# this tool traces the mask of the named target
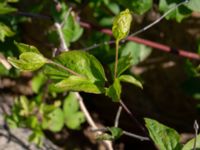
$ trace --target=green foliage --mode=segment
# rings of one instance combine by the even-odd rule
[[[195,138],[194,140],[194,138],[192,139],[185,144],[182,149],[183,150],[192,150],[194,147]],[[196,139],[196,147],[195,148],[198,150],[199,148],[200,150],[200,135],[198,135]]]
[[[179,142],[179,138],[180,138],[179,134],[173,129],[166,126],[152,119],[146,118],[145,119],[146,126],[149,132],[149,134],[151,138],[156,145],[160,150],[181,150],[181,146]]]
[[[43,66],[47,61],[46,57],[45,59],[41,54],[38,54],[34,52],[26,52],[22,53],[19,57],[19,59],[17,59],[13,57],[8,57],[8,60],[12,65],[21,70],[29,71],[33,71],[37,70]]]
[[[128,42],[123,46],[122,46],[120,55],[121,57],[119,58],[129,55],[130,59],[131,57],[130,64],[132,65],[136,65],[144,60],[151,54],[152,50],[151,48],[144,45],[133,42]]]
[[[117,77],[118,77],[123,73],[131,66],[131,62],[132,58],[131,58],[130,54],[125,56],[120,57],[120,59],[118,61],[118,66]],[[111,72],[113,76],[114,78],[114,65],[116,64],[113,63],[111,64],[110,65]]]
[[[41,87],[46,83],[47,79],[47,77],[41,72],[39,73],[33,77],[31,81],[31,85],[33,92],[38,93],[41,91]]]
[[[48,118],[49,116],[48,126],[47,128],[52,131],[54,132],[58,132],[59,131],[63,128],[64,124],[64,115],[63,111],[59,108],[54,109],[50,114],[49,112]]]
[[[123,134],[123,130],[121,128],[113,127],[109,127],[107,128],[110,133],[104,133],[97,136],[97,140],[111,140],[111,141],[119,139]]]
[[[193,8],[190,6],[191,7],[187,7],[187,5],[184,5],[180,6],[180,7],[176,9],[168,15],[167,14],[166,19],[174,19],[178,22],[180,22],[185,18],[189,16],[192,12],[193,11],[189,8]],[[175,5],[183,1],[179,0],[160,0],[159,5],[159,10],[162,12],[166,12],[170,9],[174,7],[175,7]],[[191,0],[190,5],[194,5],[192,3],[194,2],[191,2],[195,0]]]
[[[39,54],[40,54],[39,50],[34,46],[25,44],[23,43],[19,43],[15,41],[14,42],[14,43],[17,47],[20,53],[29,52],[33,52]]]
[[[130,11],[128,10],[130,9],[126,9],[125,11],[120,12],[120,14],[115,17],[113,23],[112,31],[113,35],[117,41],[119,41],[125,38],[126,38],[126,37],[129,33],[131,25],[132,19],[132,15]]]
[[[99,94],[104,92],[104,90],[102,86],[97,83],[94,82],[94,83],[86,78],[82,77],[72,76],[68,76],[70,77],[66,78],[63,80],[55,84],[54,86],[55,92],[57,88],[58,91],[83,91],[83,92]]]
[[[0,41],[4,42],[5,41],[5,37],[9,37],[14,36],[15,33],[6,25],[4,23],[0,22],[0,32],[1,30],[0,35]]]
[[[30,135],[29,140],[37,144],[37,145],[41,145],[42,144],[42,140],[44,136],[43,130],[46,129],[56,132],[60,131],[63,128],[64,124],[64,115],[63,111],[60,107],[59,109],[60,104],[58,101],[54,102],[54,104],[44,104],[40,96],[40,100],[36,102],[36,98],[31,100],[27,99],[24,95],[18,98],[20,99],[16,99],[14,104],[12,108],[12,114],[7,116],[6,115],[6,120],[9,126],[13,128],[20,127],[24,127],[32,129],[33,133]]]
[[[89,53],[82,51],[75,50],[61,53],[52,59],[48,59],[34,46],[16,42],[13,43],[14,39],[18,41],[25,38],[18,37],[18,23],[23,20],[29,21],[30,24],[32,19],[22,18],[18,19],[15,15],[19,15],[20,13],[9,15],[9,13],[16,12],[17,9],[9,6],[8,3],[18,2],[18,0],[4,0],[0,5],[0,28],[1,30],[0,37],[2,53],[5,57],[9,56],[8,61],[15,67],[20,70],[35,71],[41,68],[41,72],[32,74],[31,86],[34,93],[29,100],[26,96],[22,96],[16,99],[11,111],[11,115],[6,116],[6,120],[10,127],[23,127],[32,129],[33,132],[28,139],[40,146],[44,136],[43,130],[49,130],[53,132],[60,132],[65,125],[70,129],[77,130],[81,129],[81,126],[86,120],[83,112],[79,109],[79,105],[76,92],[84,92],[96,94],[104,94],[112,99],[113,102],[119,102],[121,98],[122,87],[120,82],[127,82],[143,89],[142,83],[133,76],[123,73],[130,67],[139,63],[147,58],[151,52],[151,48],[131,42],[127,42],[124,46],[121,46],[119,60],[113,63],[114,55],[118,56],[118,51],[119,41],[126,38],[130,31],[132,20],[132,16],[131,11],[138,14],[142,14],[150,10],[153,4],[153,0],[139,0],[129,1],[119,0],[115,1],[111,0],[89,1],[84,8],[80,15],[82,18],[85,10],[89,12],[86,18],[95,24],[100,25],[111,27],[113,21],[112,31],[116,41],[116,53],[111,46],[105,45]],[[74,12],[81,6],[83,1],[70,2],[74,8],[72,12],[65,1],[61,0],[59,4],[51,1],[45,1],[37,7],[31,6],[30,14],[36,12],[46,13],[53,18],[47,23],[55,26],[44,29],[51,43],[46,43],[61,48],[57,45],[61,43],[61,35],[63,35],[64,41],[67,46],[74,49],[78,47],[86,47],[86,45],[96,43],[96,41],[107,41],[112,38],[95,32],[90,34],[92,36],[86,37],[86,36],[74,45],[72,43],[77,41],[83,35],[83,29],[80,25],[79,18],[79,13]],[[145,118],[146,126],[153,141],[160,150],[180,150],[181,146],[179,142],[179,134],[173,129],[161,124],[154,120]],[[168,19],[175,19],[179,22],[190,15],[194,11],[200,11],[200,5],[199,0],[190,0],[190,2],[178,8],[166,17]],[[97,137],[101,140],[117,140],[123,133],[122,128],[112,127],[108,127],[107,132]],[[164,13],[182,1],[180,0],[159,0],[159,10]],[[186,90],[192,93],[194,97],[199,98],[199,88],[197,80],[189,81],[190,85],[186,85]],[[107,80],[103,66],[99,60],[105,65],[110,66],[112,77],[108,77],[110,85],[106,84]],[[188,62],[188,71],[196,79],[199,75],[197,70]],[[0,64],[0,74],[10,75],[10,72]],[[184,145],[183,150],[192,149],[193,140]],[[16,48],[20,51],[19,59],[16,59]],[[116,75],[113,75],[115,71],[115,63],[117,64]],[[130,8],[120,12],[123,7]],[[199,147],[199,135],[197,141],[197,147]],[[63,102],[60,100],[68,94]],[[12,48],[10,48],[10,41],[12,41]],[[63,94],[57,94],[57,92],[63,92]],[[92,55],[93,53],[97,58]],[[49,6],[51,7],[49,12]]]
[[[121,0],[117,0],[120,4],[126,8],[128,8],[133,11],[133,12],[141,15],[142,14],[146,12],[152,7],[153,1],[151,0],[137,0],[131,1]]]
[[[1,15],[13,12],[17,11],[17,9],[12,7],[11,7],[5,3],[2,3],[1,1],[0,6],[0,15]]]
[[[130,83],[137,86],[141,88],[143,88],[142,83],[134,77],[130,75],[121,75],[119,78],[119,80],[125,82]]]
[[[121,91],[121,87],[120,80],[116,78],[114,81],[114,82],[110,87],[106,88],[106,96],[108,96],[113,99],[111,100],[114,102],[119,102],[120,101]]]
[[[60,4],[61,8],[59,10],[57,9],[55,4],[52,5],[51,10],[51,11],[54,21],[62,24],[60,31],[61,32],[63,33],[65,41],[67,44],[69,46],[71,42],[75,42],[76,41],[80,38],[83,33],[83,29],[80,25],[75,17],[70,11],[67,5],[63,2],[61,3]],[[58,43],[60,39],[58,34],[60,33],[54,29],[53,29],[49,31],[49,39],[51,42]]]
[[[68,96],[64,101],[63,110],[64,112],[65,124],[68,128],[77,130],[80,129],[81,124],[84,122],[85,122],[85,118],[83,112],[79,111],[79,105],[76,95],[76,93],[70,92]]]
[[[68,68],[81,75],[79,76],[75,76],[71,74],[67,71],[65,69],[61,68],[58,69],[57,66],[52,65],[48,65],[45,70],[45,73],[54,79],[61,79],[61,81],[56,83],[54,87],[55,90],[60,91],[66,90],[81,91],[92,93],[100,93],[104,92],[103,87],[106,80],[104,70],[102,66],[98,60],[93,56],[85,52],[81,51],[71,51],[63,53],[62,54],[55,58],[55,61]]]

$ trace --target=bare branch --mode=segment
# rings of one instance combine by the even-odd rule
[[[149,141],[151,140],[147,137],[145,137],[138,135],[125,131],[123,131],[123,133],[124,135],[132,137],[138,139],[142,141]]]
[[[60,48],[59,46],[60,51],[68,51],[68,48],[64,38],[64,36],[62,32],[62,28],[60,24],[57,22],[55,22],[54,25],[58,33],[60,40]]]
[[[12,67],[10,64],[2,54],[0,54],[0,63],[8,70],[10,70]]]
[[[87,109],[80,94],[77,92],[75,92],[77,98],[80,106],[80,108],[84,114],[88,123],[92,128],[97,129],[97,127],[95,123]],[[66,44],[63,33],[61,29],[62,28],[60,24],[56,22],[54,24],[57,30],[57,31],[59,34],[61,45],[60,45],[63,50],[67,51],[69,50]],[[109,150],[113,150],[112,143],[113,142],[104,140],[103,142],[107,148]],[[100,134],[103,132],[98,132],[98,134]]]
[[[189,1],[190,0],[186,0],[177,4],[173,7],[170,9],[160,17],[156,20],[150,24],[143,28],[129,35],[125,40],[127,40],[129,36],[130,37],[135,36],[147,30],[158,23],[173,11],[182,5],[188,3]]]
[[[119,123],[119,119],[122,111],[122,106],[119,106],[115,119],[115,123],[114,126],[117,127],[118,127]]]

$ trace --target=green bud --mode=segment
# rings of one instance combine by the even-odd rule
[[[115,39],[119,41],[125,38],[128,34],[129,33],[132,20],[132,16],[130,11],[128,10],[130,9],[126,9],[125,11],[120,12],[120,14],[119,14],[114,18],[113,25],[112,29],[113,35],[115,38]]]

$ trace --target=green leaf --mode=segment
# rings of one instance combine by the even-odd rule
[[[130,30],[132,19],[132,15],[130,11],[129,10],[129,9],[124,10],[126,11],[119,12],[121,13],[117,15],[114,19],[112,29],[113,35],[117,41],[119,41],[125,38],[126,38],[126,37],[128,34]]]
[[[80,38],[83,33],[83,28],[82,28],[77,20],[77,18],[67,11],[69,11],[69,9],[66,4],[67,3],[61,2],[60,5],[61,6],[60,10],[56,9],[55,3],[54,5],[53,3],[51,10],[54,20],[56,21],[54,22],[58,22],[64,25],[61,31],[63,32],[64,37],[65,41],[68,45],[69,46],[71,42],[75,42],[76,41]],[[53,42],[57,43],[59,41],[55,41],[55,40],[59,40],[58,36],[59,35],[54,33],[58,31],[53,30],[49,32],[49,38],[54,40]],[[66,14],[69,13],[68,17],[66,19]],[[53,37],[51,36],[55,36],[57,37],[56,39]]]
[[[20,113],[21,116],[28,116],[29,114],[29,103],[28,99],[24,96],[20,96],[20,99],[19,100],[21,108]]]
[[[0,15],[9,13],[17,11],[17,9],[9,6],[5,3],[0,3]]]
[[[28,116],[26,122],[26,126],[32,129],[37,128],[40,124],[38,121],[38,120],[37,116]]]
[[[5,41],[5,37],[10,37],[15,35],[15,34],[8,26],[3,23],[0,22],[0,32],[1,30],[0,35],[0,41],[4,42]]]
[[[182,149],[183,150],[193,150],[194,144],[195,139],[194,138],[192,139],[185,144]],[[196,139],[196,150],[199,150],[200,148],[200,135],[198,135]]]
[[[31,85],[33,92],[37,93],[40,92],[41,87],[42,87],[47,80],[46,76],[42,73],[39,73],[33,77],[31,81]]]
[[[179,138],[180,138],[178,133],[173,129],[166,126],[160,123],[155,120],[147,118],[145,118],[145,120],[146,126],[149,132],[149,134],[151,138],[154,142],[158,148],[158,149],[163,150],[181,150],[181,146],[179,142]]]
[[[32,71],[34,71],[40,68],[47,62],[46,57],[45,59],[42,55],[32,52],[26,52],[22,53],[19,57],[19,59],[17,59],[13,57],[8,57],[8,61],[15,67],[21,70]]]
[[[151,48],[146,46],[142,44],[140,44],[133,42],[129,42],[125,44],[125,46],[120,49],[121,51],[121,52],[120,56],[123,57],[129,55],[130,55],[131,60],[130,61],[131,65],[135,65],[143,61],[144,60],[151,54],[152,50]]]
[[[33,130],[33,132],[29,137],[29,141],[34,143],[38,146],[42,146],[42,142],[43,142],[44,135],[42,131],[38,129],[39,130]]]
[[[184,18],[188,17],[192,12],[189,8],[184,5],[180,6],[180,7],[176,9],[168,15],[167,14],[166,19],[176,19],[177,22],[181,22]],[[183,1],[179,0],[160,0],[159,5],[159,9],[160,11],[165,13],[166,12],[170,9],[171,9],[176,6],[176,4],[180,3],[181,2]]]
[[[32,52],[40,54],[39,50],[34,46],[25,44],[23,43],[19,43],[15,41],[14,42],[14,43],[17,47],[19,49],[20,53],[28,52]]]
[[[130,8],[128,9],[135,11],[133,12],[141,15],[148,11],[150,8],[151,10],[151,8],[153,4],[153,0],[137,0],[131,1],[121,0],[117,0],[120,4],[126,8]]]
[[[115,79],[113,84],[108,88],[106,88],[106,96],[108,96],[113,99],[111,100],[114,102],[119,102],[120,100],[121,91],[121,87],[120,80],[119,79]]]
[[[94,83],[97,82],[101,82],[102,84],[103,85],[106,80],[106,79],[103,67],[102,66],[98,60],[93,56],[85,52],[81,51],[67,51],[69,52],[64,52],[57,57],[56,56],[55,62],[59,63],[64,66],[72,70],[77,73],[82,75],[92,82]],[[54,79],[65,79],[65,78],[70,76],[71,74],[65,70],[53,65],[48,65],[45,70],[45,73]]]
[[[130,54],[125,56],[120,57],[120,59],[118,61],[118,66],[117,77],[118,77],[131,66],[131,61],[132,59]],[[113,64],[109,64],[111,65],[109,66],[111,70],[111,72],[114,78],[114,67],[115,63],[111,63]]]
[[[121,128],[113,127],[109,127],[107,128],[110,133],[103,133],[96,136],[97,140],[111,140],[111,141],[119,139],[123,134],[123,130]]]
[[[71,129],[76,130],[80,129],[81,124],[84,122],[85,122],[85,118],[84,114],[80,111],[79,110],[79,106],[77,98],[75,93],[71,92],[70,93],[67,97],[64,102],[63,108],[65,119],[65,123],[67,127]]]
[[[103,86],[96,84],[97,83],[92,83],[91,81],[86,78],[75,76],[69,76],[69,77],[59,82],[54,85],[54,90],[55,92],[57,88],[57,91],[81,91],[89,93],[93,93],[97,94],[105,92],[104,91],[104,90]]]
[[[48,122],[48,129],[54,132],[58,132],[63,128],[64,124],[64,115],[63,111],[59,108],[56,108],[56,109],[52,111],[49,115],[49,119],[50,118]]]
[[[143,87],[141,82],[132,76],[130,75],[121,75],[119,78],[120,81],[127,82],[137,86],[141,88],[142,90]]]
[[[190,9],[197,12],[200,12],[200,5],[199,0],[189,0],[189,2],[184,6],[186,6]]]
[[[123,132],[124,131],[120,128],[116,127],[111,127],[109,128],[108,128],[111,133],[111,134],[113,138],[113,140],[117,140],[118,139],[122,136]]]
[[[120,9],[118,4],[116,3],[110,2],[106,5],[112,12],[113,13],[116,15],[120,12]]]

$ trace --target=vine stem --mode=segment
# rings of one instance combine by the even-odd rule
[[[115,61],[114,75],[114,79],[116,79],[117,75],[118,65],[118,56],[119,46],[119,42],[120,41],[116,40],[116,48]]]
[[[120,102],[119,100],[120,105],[131,118],[141,129],[146,135],[146,131],[141,123],[137,120],[133,114],[124,103],[121,99]]]
[[[75,92],[75,94],[78,100],[80,108],[84,114],[88,123],[93,129],[97,129],[97,127],[94,120],[92,118],[88,110],[87,109],[86,105],[84,103],[83,99],[79,93],[77,92]],[[57,31],[59,34],[60,42],[60,46],[59,50],[62,51],[62,50],[66,51],[70,51],[69,50],[65,41],[64,36],[62,30],[62,25],[58,23],[54,23],[55,28],[56,26]],[[80,76],[80,74],[78,74],[75,72],[67,68],[66,67],[56,63],[50,61],[50,63],[54,63],[53,64],[64,69],[72,74]],[[112,143],[113,142],[109,141],[103,140],[105,141],[102,141],[108,150],[113,150]],[[103,132],[98,132],[98,134],[100,134]]]
[[[122,111],[122,106],[119,106],[115,119],[115,121],[114,126],[117,127],[118,127],[119,123],[120,116]]]

